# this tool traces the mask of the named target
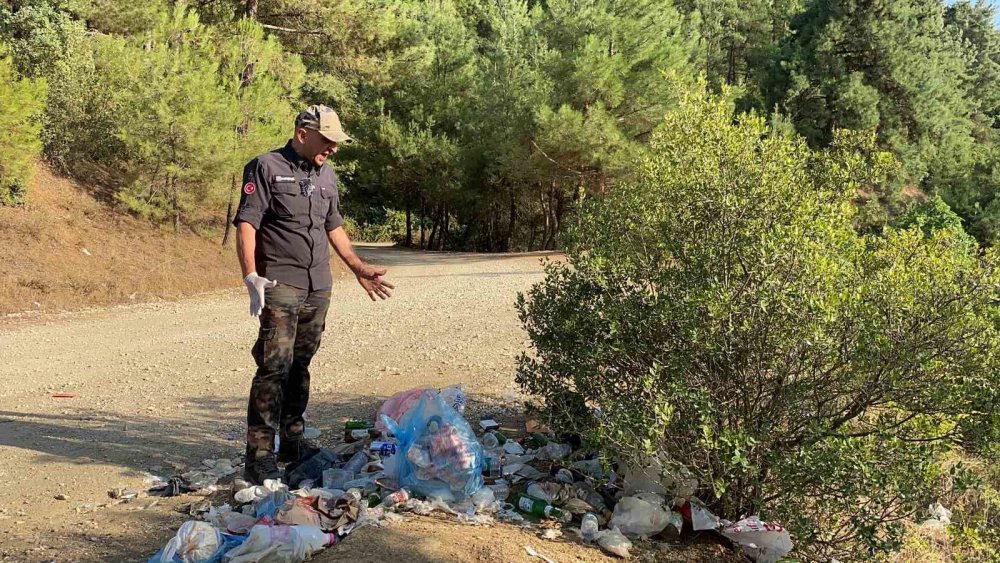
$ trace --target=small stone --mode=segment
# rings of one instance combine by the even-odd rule
[[[69,497],[66,495],[61,493],[54,496],[55,499],[63,501],[68,500]]]

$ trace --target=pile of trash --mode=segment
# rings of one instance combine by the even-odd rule
[[[217,507],[206,501],[186,505],[187,513],[200,519],[185,522],[174,537],[148,562],[217,563],[304,561],[364,526],[384,526],[403,521],[406,513],[425,515],[438,511],[469,525],[490,525],[500,522],[540,529],[543,538],[554,539],[566,530],[614,555],[628,558],[633,540],[681,533],[686,521],[692,530],[715,530],[738,545],[756,561],[776,561],[792,550],[790,535],[779,524],[750,517],[734,523],[720,519],[692,499],[695,484],[680,479],[664,485],[661,468],[654,463],[621,475],[581,448],[578,437],[557,437],[541,428],[505,433],[494,419],[478,420],[478,434],[463,416],[466,399],[460,387],[441,389],[420,388],[402,392],[384,401],[376,421],[347,421],[342,443],[285,469],[284,478],[253,487],[238,478],[233,483],[230,502]],[[240,460],[205,460],[204,467],[153,485],[151,494],[213,493],[221,479],[237,472]]]

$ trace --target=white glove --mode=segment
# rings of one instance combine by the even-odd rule
[[[248,290],[250,301],[250,315],[256,317],[260,315],[264,306],[265,300],[265,288],[271,288],[276,286],[277,282],[258,276],[257,272],[252,272],[245,277],[244,282]]]

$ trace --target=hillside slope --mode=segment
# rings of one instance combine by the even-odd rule
[[[239,286],[239,273],[233,249],[222,249],[218,242],[189,233],[177,235],[142,220],[119,213],[70,180],[56,175],[45,166],[39,166],[28,196],[28,205],[18,208],[0,208],[0,263],[4,264],[0,285],[0,315],[30,311],[51,312],[127,302],[170,299],[206,291]]]
[[[174,236],[172,231],[122,213],[99,200],[77,183],[57,175],[44,165],[39,165],[24,207],[0,209],[0,320],[112,304],[175,299],[208,291],[240,287],[240,274],[232,243],[226,248],[220,247],[221,236],[204,237],[188,232]],[[343,265],[334,258],[334,267],[343,276]]]

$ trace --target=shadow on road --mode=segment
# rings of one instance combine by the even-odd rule
[[[450,252],[428,251],[402,248],[379,244],[359,243],[354,246],[360,257],[367,262],[387,267],[402,266],[454,265],[488,263],[511,260],[526,260],[559,259],[563,256],[560,252],[544,251],[521,253],[496,253],[490,254],[466,252]]]

